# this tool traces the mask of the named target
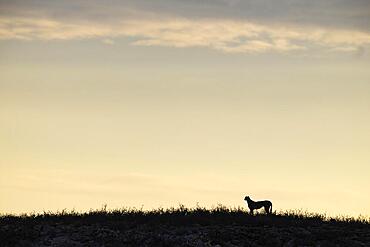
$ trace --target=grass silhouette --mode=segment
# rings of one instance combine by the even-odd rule
[[[324,214],[312,213],[301,210],[295,210],[276,212],[270,215],[262,214],[250,215],[243,207],[231,208],[220,205],[210,208],[200,207],[188,208],[181,204],[177,207],[146,210],[135,208],[125,208],[110,210],[105,206],[100,209],[87,212],[80,212],[63,210],[59,212],[46,212],[38,214],[0,215],[0,240],[1,246],[37,246],[41,245],[66,246],[203,246],[215,246],[219,245],[236,246],[297,246],[301,245],[314,246],[318,245],[323,246],[370,246],[370,219],[365,217],[328,217]]]

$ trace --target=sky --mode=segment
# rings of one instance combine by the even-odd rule
[[[180,205],[213,207],[219,203],[234,207],[245,207],[244,196],[248,195],[254,200],[271,199],[274,211],[296,209],[335,215],[370,215],[370,151],[370,2],[366,0],[279,0],[204,0],[108,1],[0,0],[0,213],[24,213],[75,209],[81,211],[99,208],[106,203],[109,208],[134,207],[148,209]]]

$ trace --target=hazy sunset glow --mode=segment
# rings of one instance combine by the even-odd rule
[[[346,1],[329,0],[263,1],[245,0],[157,1],[131,0],[86,1],[0,0],[0,213],[14,213],[52,211],[66,209],[87,210],[107,204],[110,209],[125,206],[150,208],[177,206],[180,202],[191,207],[198,203],[203,206],[223,205],[246,207],[243,198],[247,194],[256,199],[272,199],[275,210],[301,209],[337,215],[370,215],[370,105],[370,2],[362,0]]]

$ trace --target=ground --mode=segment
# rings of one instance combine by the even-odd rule
[[[0,216],[0,246],[139,246],[287,246],[370,246],[370,222],[366,219],[355,219],[351,218],[331,219],[322,215],[303,213],[281,213],[270,215],[250,215],[241,209],[229,209],[221,206],[210,210],[202,208],[188,209],[184,207],[174,209],[146,211],[136,210],[117,210],[111,211],[103,210],[86,213],[64,212],[55,214],[47,213],[35,215],[12,216],[6,215]]]

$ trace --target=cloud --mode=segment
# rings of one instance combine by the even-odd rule
[[[173,18],[137,19],[123,19],[119,21],[111,22],[74,21],[67,22],[49,18],[27,18],[0,18],[0,39],[5,40],[58,40],[101,39],[103,43],[112,45],[115,39],[121,37],[128,37],[135,40],[130,44],[137,46],[154,46],[177,47],[204,47],[228,53],[252,53],[275,52],[292,52],[296,51],[305,52],[316,49],[340,52],[356,51],[361,47],[367,47],[370,43],[370,33],[362,31],[315,27],[285,25],[279,24],[261,24],[250,21],[221,19],[195,19]]]
[[[333,0],[324,1],[314,0],[283,0],[279,1],[263,0],[201,0],[197,1],[167,0],[150,1],[142,0],[107,0],[103,6],[100,1],[94,0],[89,1],[79,0],[70,1],[20,0],[16,1],[0,0],[0,40],[64,40],[99,39],[104,44],[113,45],[118,38],[130,38],[134,46],[156,46],[185,48],[190,47],[203,47],[227,53],[260,53],[275,52],[282,53],[297,52],[310,54],[324,51],[340,53],[362,53],[358,51],[367,50],[370,43],[370,2],[366,0],[355,0],[351,1]]]
[[[370,1],[366,0],[285,0],[204,0],[158,0],[154,1],[140,0],[107,0],[103,3],[99,0],[65,0],[61,1],[51,0],[0,0],[0,15],[4,16],[56,18],[63,21],[78,20],[106,22],[119,20],[123,18],[130,19],[134,17],[139,20],[150,16],[173,17],[187,19],[221,19],[250,21],[256,23],[278,23],[284,25],[313,26],[326,28],[360,30],[370,32]]]

